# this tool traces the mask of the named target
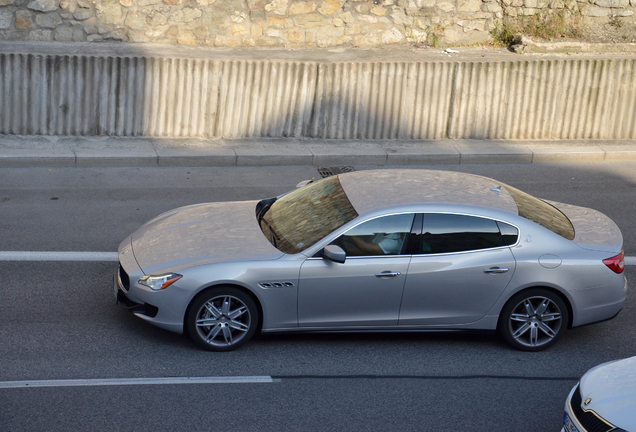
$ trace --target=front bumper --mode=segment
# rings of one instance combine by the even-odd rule
[[[121,262],[113,278],[113,291],[117,301],[136,316],[154,325],[176,333],[183,333],[183,322],[189,298],[185,292],[174,285],[165,290],[154,291],[135,282],[144,274],[136,268],[132,269],[137,272],[129,276]]]
[[[126,283],[122,281],[122,273],[126,274],[120,265],[119,268],[113,276],[113,280],[114,294],[116,302],[123,305],[128,310],[136,315],[140,314],[152,318],[156,318],[158,311],[158,307],[145,303],[138,303],[127,297],[126,292],[127,290]]]

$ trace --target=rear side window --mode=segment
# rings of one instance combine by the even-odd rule
[[[538,224],[563,237],[569,240],[573,240],[575,236],[575,231],[573,226],[569,219],[560,211],[550,204],[546,202],[510,186],[504,185],[506,189],[513,198],[518,208],[519,215]]]
[[[492,220],[473,216],[450,214],[424,214],[423,231],[420,253],[427,254],[448,253],[486,249],[511,245],[517,242],[518,232],[516,228],[510,225]]]
[[[498,221],[497,224],[501,233],[504,245],[508,246],[513,245],[517,242],[518,236],[518,231],[515,227],[505,223]]]

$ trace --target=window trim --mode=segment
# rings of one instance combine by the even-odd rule
[[[334,240],[343,235],[350,230],[365,222],[382,217],[404,214],[413,214],[415,215],[411,231],[412,235],[415,227],[419,219],[419,242],[423,234],[424,224],[424,218],[426,214],[442,214],[466,216],[490,220],[497,222],[504,223],[516,229],[518,233],[517,240],[514,244],[499,246],[491,248],[474,249],[466,251],[462,251],[424,254],[425,253],[408,253],[396,255],[347,256],[347,260],[352,259],[383,258],[412,256],[412,257],[449,255],[452,254],[462,254],[480,251],[493,250],[516,247],[521,241],[521,230],[517,224],[488,216],[470,213],[447,211],[430,211],[426,212],[416,211],[402,211],[398,212],[380,215],[363,220],[348,228],[344,232],[335,235],[329,239],[312,255],[306,259],[324,259],[321,254],[322,251],[325,246],[331,244]],[[412,250],[408,244],[406,250]]]

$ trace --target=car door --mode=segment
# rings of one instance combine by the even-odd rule
[[[307,259],[301,267],[298,295],[298,318],[300,327],[390,326],[396,326],[404,284],[411,256],[405,253],[407,243],[413,224],[414,214],[398,214],[385,216],[366,221],[349,230],[332,243],[341,247],[347,254],[345,263],[337,263],[318,256]]]
[[[406,280],[403,299],[399,318],[399,325],[425,326],[464,324],[474,322],[483,317],[501,295],[510,281],[515,269],[515,261],[509,246],[517,241],[518,233],[515,227],[490,219],[466,215],[430,213],[424,215],[423,229],[418,253],[413,255]]]

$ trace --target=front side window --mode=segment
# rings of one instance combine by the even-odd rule
[[[260,217],[259,224],[264,234],[273,245],[283,252],[290,254],[299,253],[317,242],[333,231],[354,219],[358,216],[341,186],[338,177],[334,176],[295,190],[277,199],[265,213]]]
[[[486,249],[511,245],[517,242],[518,234],[517,229],[510,225],[490,219],[465,215],[449,214],[424,214],[423,232],[421,242],[421,254],[450,253]]]
[[[367,221],[351,229],[333,242],[344,249],[348,256],[399,255],[403,253],[406,240],[411,230],[413,224],[414,214],[400,214],[382,217]]]

